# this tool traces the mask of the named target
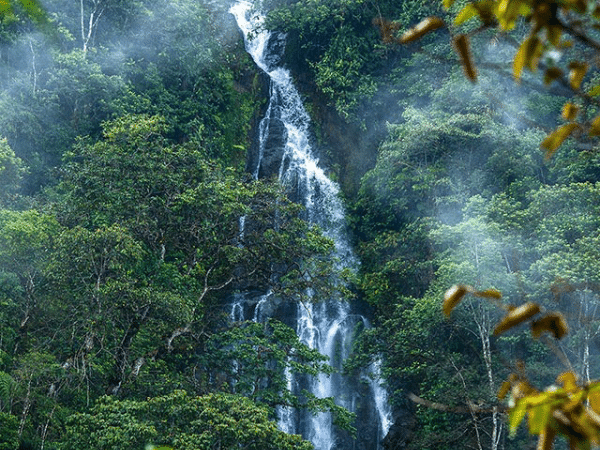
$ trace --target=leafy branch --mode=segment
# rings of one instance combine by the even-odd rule
[[[479,20],[481,26],[467,33],[455,33],[452,37],[452,43],[468,80],[477,82],[477,69],[471,53],[470,38],[490,28],[505,33],[511,32],[520,21],[530,24],[529,34],[520,41],[512,62],[512,71],[515,81],[521,82],[524,69],[533,73],[541,69],[545,86],[557,81],[569,88],[573,99],[564,104],[561,116],[565,123],[554,129],[541,143],[547,158],[551,157],[567,138],[587,136],[594,138],[600,136],[600,115],[597,111],[600,106],[600,84],[596,82],[584,83],[590,76],[591,65],[582,57],[570,60],[562,69],[548,57],[552,52],[564,53],[574,45],[573,39],[596,54],[600,51],[600,44],[586,30],[600,28],[600,6],[589,0],[557,2],[551,1],[516,0],[482,0],[468,2],[456,15],[451,25],[438,17],[430,16],[408,30],[399,37],[395,36],[400,27],[398,23],[377,17],[372,23],[380,28],[383,43],[407,44],[418,40],[429,33],[442,28],[451,30],[473,20]],[[455,0],[442,0],[447,9],[453,6]],[[587,114],[587,107],[591,108],[593,118]]]
[[[562,372],[556,379],[556,384],[540,390],[532,386],[520,367],[502,385],[497,395],[500,400],[508,399],[509,430],[513,437],[526,415],[529,433],[538,436],[538,450],[551,449],[557,436],[561,435],[567,438],[571,449],[589,450],[592,444],[600,446],[600,381],[581,383],[573,371]],[[560,312],[546,311],[536,303],[530,302],[518,306],[501,304],[501,293],[493,289],[479,291],[468,285],[454,285],[444,294],[443,311],[447,318],[467,294],[486,299],[505,311],[504,317],[499,321],[494,329],[494,334],[499,335],[521,324],[529,323],[533,338],[539,338],[545,333],[549,333],[558,341],[568,334],[567,322]]]

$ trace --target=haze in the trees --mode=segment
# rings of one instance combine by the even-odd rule
[[[31,20],[37,2],[9,2],[0,13],[0,448],[118,447],[122,442],[199,448],[243,442],[263,448],[310,448],[310,444],[276,430],[272,410],[280,403],[328,409],[326,402],[291,396],[284,383],[286,367],[312,374],[330,370],[323,359],[299,344],[295,332],[279,323],[230,325],[223,307],[230,295],[250,285],[304,301],[307,287],[329,295],[332,242],[297,217],[300,210],[270,181],[254,182],[243,170],[264,100],[265,81],[255,71],[225,3],[186,1],[49,0],[42,3],[50,33]],[[466,296],[447,321],[439,311],[443,293],[456,282],[470,285],[475,292],[498,289],[509,303],[529,302],[564,313],[569,329],[559,348],[582,385],[598,376],[599,355],[597,346],[600,176],[597,146],[597,72],[590,55],[595,55],[597,12],[592,2],[567,2],[543,16],[543,2],[456,2],[447,11],[440,2],[299,1],[284,5],[264,1],[271,10],[266,26],[287,32],[285,59],[308,106],[324,160],[345,189],[354,248],[361,262],[354,290],[367,304],[373,328],[360,334],[348,372],[380,358],[398,423],[384,442],[385,448],[522,448],[530,438],[522,427],[511,441],[495,392],[514,367],[506,362],[520,359],[526,379],[543,387],[555,382],[557,357],[519,328],[495,336],[492,329],[503,314]],[[384,43],[381,27],[390,42],[433,14],[448,24],[403,47]],[[238,220],[243,214],[252,225],[240,236]],[[477,85],[466,79],[460,62],[476,75]],[[562,390],[574,387],[570,376],[558,380]],[[546,136],[551,160],[538,148]],[[164,417],[175,432],[165,438]],[[310,269],[314,285],[298,274]],[[220,427],[221,434],[209,429],[207,419]],[[495,34],[495,23],[507,30]]]

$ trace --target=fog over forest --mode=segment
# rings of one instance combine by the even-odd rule
[[[600,371],[600,130],[598,17],[596,2],[500,2],[308,0],[246,2],[197,0],[15,0],[0,8],[0,449],[207,449],[303,450],[522,449],[556,440],[555,447],[596,445],[600,439],[596,380]]]

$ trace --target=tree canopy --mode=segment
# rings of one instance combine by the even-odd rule
[[[294,372],[310,377],[332,373],[326,359],[303,344],[284,316],[260,323],[232,320],[227,308],[242,291],[270,291],[278,303],[331,297],[335,267],[333,242],[301,218],[302,207],[290,201],[273,180],[255,180],[244,170],[268,90],[243,48],[238,31],[224,4],[204,1],[47,0],[3,2],[0,11],[0,448],[107,448],[151,445],[178,448],[249,448],[310,449],[312,444],[277,430],[274,411],[283,406],[330,412],[348,431],[363,425],[331,400],[288,388],[286,374]],[[592,413],[598,409],[595,379],[600,363],[598,348],[600,179],[598,143],[598,6],[592,1],[423,1],[300,0],[289,3],[261,2],[270,11],[265,26],[286,33],[285,63],[292,71],[310,111],[322,161],[346,189],[347,219],[360,265],[349,287],[373,327],[357,327],[355,348],[345,367],[348,373],[380,364],[397,422],[382,445],[387,449],[524,448],[529,427],[518,426],[527,413],[545,449],[552,440],[551,427],[581,434],[572,444],[584,449],[597,426]],[[538,322],[539,337],[531,339],[525,322],[548,317],[548,311],[562,311],[568,334],[550,347],[543,344],[563,322]],[[517,402],[509,414],[497,395],[506,379]],[[442,313],[442,298],[453,284],[449,296],[452,313],[447,320]],[[498,291],[507,309],[493,307]],[[529,383],[524,397],[515,391]]]

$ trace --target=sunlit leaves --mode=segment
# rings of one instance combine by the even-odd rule
[[[481,0],[474,2],[470,2],[461,9],[457,14],[454,21],[455,25],[460,25],[477,16],[487,26],[497,19],[500,28],[507,31],[513,29],[519,17],[529,16],[531,9],[529,4],[521,1],[507,0],[494,1],[490,0]],[[449,7],[444,4],[445,7]]]
[[[489,289],[482,291],[475,290],[472,286],[464,285],[455,285],[445,292],[443,306],[443,311],[446,316],[449,316],[467,293],[468,293],[476,297],[484,298],[492,300],[499,300],[502,296],[500,292],[494,289]]]
[[[468,35],[460,33],[455,35],[452,40],[467,78],[472,81],[476,81],[476,69],[470,53],[469,39],[474,34],[486,28],[495,28],[499,31],[504,32],[512,30],[519,20],[530,22],[530,30],[527,36],[521,39],[513,59],[513,75],[516,81],[521,80],[524,70],[535,72],[542,64],[544,71],[543,78],[545,85],[557,80],[568,84],[575,97],[579,96],[589,99],[597,94],[598,86],[594,85],[582,90],[583,82],[589,71],[590,64],[576,59],[568,61],[568,80],[564,79],[562,69],[554,65],[552,53],[561,52],[572,46],[572,42],[563,36],[570,34],[598,53],[600,45],[585,33],[581,33],[576,29],[584,23],[590,2],[585,0],[559,3],[547,1],[531,2],[523,0],[480,0],[467,2],[455,15],[454,26],[458,27],[475,18],[479,19],[483,25],[479,31],[472,32]],[[578,128],[589,131],[590,136],[598,136],[598,125],[586,123],[586,117],[581,118],[582,123],[575,123],[577,116],[571,109],[566,119],[571,123],[559,127],[549,134],[540,146],[546,150],[546,156],[550,158],[564,142]],[[406,32],[397,42],[404,43],[413,42],[432,30],[446,26],[438,17],[430,16]],[[578,15],[582,19],[569,22],[563,19],[570,14]],[[449,8],[455,3],[450,1],[443,1],[444,7]],[[542,61],[547,55],[550,62]]]
[[[590,443],[596,445],[600,444],[600,419],[598,415],[597,400],[600,389],[600,383],[596,382],[586,383],[579,383],[574,373],[569,371],[559,375],[556,380],[557,386],[552,386],[543,391],[539,391],[531,386],[522,376],[513,373],[507,382],[510,386],[512,406],[509,411],[509,431],[513,436],[526,415],[528,419],[527,424],[530,434],[538,435],[538,449],[550,449],[558,433],[566,436],[569,441],[570,448],[589,448]]]
[[[10,198],[10,194],[16,192],[19,187],[23,175],[26,171],[22,160],[17,157],[5,138],[0,138],[0,203],[3,203]]]
[[[562,116],[565,120],[570,121],[574,121],[579,113],[580,109],[578,106],[571,103],[567,103],[563,106],[562,115]]]
[[[32,210],[20,212],[4,210],[0,212],[0,262],[4,270],[14,271],[19,277],[28,278],[40,275],[40,265],[49,255],[48,251],[54,239],[61,229],[55,217]]]
[[[494,289],[479,291],[468,285],[454,285],[445,292],[442,308],[445,315],[449,317],[454,310],[467,294],[490,300],[501,308],[505,309],[506,313],[497,324],[494,329],[494,334],[498,335],[510,330],[523,323],[531,321],[531,330],[533,337],[538,338],[545,332],[549,333],[557,339],[562,339],[568,332],[568,327],[565,319],[563,315],[557,312],[545,312],[539,304],[532,302],[528,302],[518,306],[508,305],[507,307],[498,302],[502,297],[501,293]],[[535,320],[530,319],[541,314],[541,316]]]
[[[2,0],[0,3],[0,18],[6,17],[14,14],[16,10],[20,9],[24,10],[29,18],[38,23],[43,23],[48,20],[47,14],[41,4],[38,0]]]
[[[454,23],[456,25],[460,25],[472,18],[478,15],[478,10],[473,3],[469,3],[455,16]]]
[[[521,17],[527,17],[531,12],[531,7],[529,3],[520,1],[510,0],[502,0],[496,3],[496,15],[498,19],[499,25],[501,28],[508,31],[514,28],[518,19]]]
[[[589,133],[590,136],[599,136],[600,134],[600,116],[596,116],[591,123]]]

